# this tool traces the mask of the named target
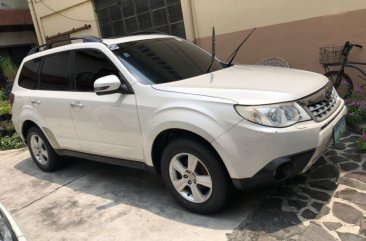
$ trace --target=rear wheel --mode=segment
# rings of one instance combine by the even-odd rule
[[[330,71],[326,73],[325,76],[332,81],[337,91],[339,96],[344,99],[348,98],[352,93],[353,91],[353,83],[351,78],[346,74],[339,71]]]
[[[225,171],[225,168],[222,164],[220,159],[205,145],[199,142],[188,140],[177,140],[172,142],[164,149],[162,157],[161,170],[164,182],[167,187],[177,201],[184,207],[191,211],[198,213],[213,213],[218,211],[223,208],[229,196],[230,189],[228,176]]]
[[[45,136],[39,128],[33,127],[29,129],[27,136],[27,142],[29,150],[33,159],[33,160],[40,169],[47,172],[51,172],[55,170],[59,167],[60,161],[60,157],[57,155]]]

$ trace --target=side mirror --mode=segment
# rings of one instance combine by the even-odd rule
[[[94,85],[94,92],[98,95],[103,95],[116,93],[120,93],[121,82],[119,78],[117,76],[113,75],[107,75],[109,76],[102,77],[95,80]]]

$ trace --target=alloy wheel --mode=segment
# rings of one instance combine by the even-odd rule
[[[46,146],[44,142],[41,137],[36,134],[33,134],[30,139],[30,144],[32,152],[37,161],[42,165],[46,165],[48,161],[48,151]]]
[[[174,156],[171,160],[169,166],[169,173],[170,179],[174,187],[179,194],[185,199],[191,202],[198,203],[202,203],[208,200],[212,192],[212,179],[209,173],[207,168],[200,159],[193,155],[188,153],[179,153]]]

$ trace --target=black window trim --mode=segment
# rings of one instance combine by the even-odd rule
[[[61,51],[54,53],[39,57],[42,58],[38,71],[38,79],[36,87],[36,90],[45,91],[57,91],[68,92],[72,91],[72,69],[71,63],[72,59],[71,60],[72,54],[72,50],[63,50],[65,51]],[[68,89],[66,90],[43,90],[40,88],[41,80],[41,73],[46,56],[47,57],[59,54],[64,54],[62,53],[67,53],[69,54],[68,58],[69,58],[67,67],[68,69],[67,77],[68,81]]]
[[[116,76],[120,79],[121,85],[125,84],[127,88],[126,90],[123,90],[123,94],[134,94],[133,88],[132,87],[120,70],[112,60],[101,50],[97,48],[92,48],[88,47],[90,48],[80,48],[71,50],[72,52],[71,57],[72,55],[72,59],[70,62],[72,63],[71,70],[71,80],[72,84],[71,85],[72,87],[70,91],[72,92],[89,93],[96,93],[93,91],[81,91],[76,89],[76,85],[75,66],[75,52],[82,50],[85,51],[89,50],[96,51],[100,52],[104,57],[108,59],[111,64],[118,70],[120,76]]]

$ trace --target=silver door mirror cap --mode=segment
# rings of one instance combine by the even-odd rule
[[[121,86],[121,82],[119,78],[115,75],[109,75],[107,76],[106,76],[96,79],[94,83],[94,92],[95,92],[99,95],[117,93]]]

